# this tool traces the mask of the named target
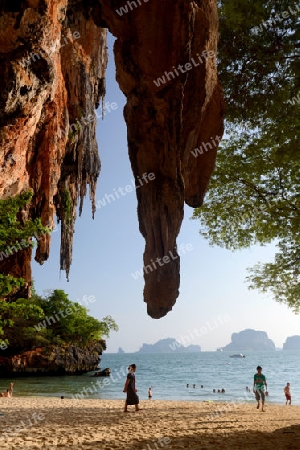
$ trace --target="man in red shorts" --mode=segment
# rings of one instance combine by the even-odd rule
[[[288,401],[290,406],[291,404],[291,398],[290,387],[290,383],[287,383],[286,388],[285,386],[284,391],[286,399],[286,406],[288,403]]]

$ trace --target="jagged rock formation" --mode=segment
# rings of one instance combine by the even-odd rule
[[[236,352],[245,351],[264,351],[262,350],[270,351],[268,350],[275,351],[275,345],[273,341],[269,339],[266,332],[262,331],[258,331],[251,329],[247,329],[237,333],[233,333],[231,337],[231,343],[224,347],[223,348],[224,351],[238,351]]]
[[[42,375],[79,375],[91,371],[98,370],[101,357],[102,351],[106,349],[106,344],[104,340],[84,348],[74,346],[66,347],[46,347],[24,352],[13,356],[0,356],[0,377]]]
[[[205,50],[217,53],[218,19],[215,1],[193,1],[153,0],[120,17],[114,10],[124,2],[103,0],[103,16],[112,32],[117,38],[115,45],[115,56],[118,82],[127,99],[125,118],[128,129],[129,156],[135,177],[149,171],[155,173],[155,180],[137,190],[140,230],[146,241],[143,266],[151,266],[151,261],[167,256],[170,252],[177,256],[176,241],[183,217],[184,202],[193,207],[201,205],[215,161],[216,147],[196,159],[190,152],[202,143],[211,142],[211,137],[222,134],[221,94],[217,79],[215,61],[213,57],[183,74],[175,68],[190,62]],[[180,265],[179,257],[144,274],[145,280],[144,298],[150,316],[160,318],[170,310],[178,297]],[[158,87],[153,81],[171,71],[170,80]]]
[[[51,1],[28,0],[24,1],[6,1],[1,3],[0,30],[0,75],[5,88],[0,91],[0,166],[1,170],[0,189],[1,199],[31,188],[35,193],[29,210],[23,213],[34,217],[41,217],[44,224],[52,228],[55,212],[62,223],[61,244],[61,267],[68,273],[71,262],[73,233],[78,198],[82,204],[88,183],[94,211],[94,198],[97,180],[100,170],[100,163],[95,136],[96,118],[94,112],[105,92],[104,83],[107,60],[106,47],[106,30],[95,25],[86,2],[61,0]],[[31,249],[13,255],[2,263],[0,269],[17,276],[23,276],[30,287],[31,279]],[[47,234],[39,240],[35,258],[41,264],[49,257],[51,234]],[[94,120],[76,127],[76,121],[93,115]]]
[[[286,341],[283,345],[283,350],[300,350],[300,336],[296,335],[295,336],[287,337]]]
[[[129,2],[131,8],[121,15],[119,8],[124,5],[123,0],[16,0],[1,2],[0,33],[0,72],[5,89],[0,91],[0,165],[2,169],[0,185],[0,199],[32,187],[34,194],[33,202],[23,216],[41,217],[45,225],[52,227],[55,212],[62,223],[61,254],[61,266],[68,274],[72,258],[72,243],[77,202],[82,203],[89,183],[93,214],[95,209],[94,196],[100,165],[95,138],[94,112],[105,92],[106,42],[106,27],[116,36],[115,55],[118,82],[127,99],[125,118],[128,128],[129,155],[135,179],[151,171],[155,176],[154,180],[144,184],[137,191],[140,230],[146,242],[143,265],[148,266],[172,253],[173,257],[145,275],[144,297],[150,317],[159,318],[171,310],[179,294],[180,265],[176,242],[183,217],[184,202],[193,207],[201,205],[214,166],[218,141],[223,132],[222,113],[222,95],[217,79],[215,55],[217,50],[218,20],[216,1],[158,0]],[[0,263],[1,271],[26,278],[28,290],[31,280],[30,259],[32,250],[26,249]],[[42,264],[49,256],[50,235],[41,237],[35,259]],[[201,146],[207,151],[195,158],[191,151]]]

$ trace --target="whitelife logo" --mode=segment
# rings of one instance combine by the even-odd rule
[[[179,64],[176,69],[174,65],[173,67],[174,71],[170,71],[170,72],[165,71],[163,75],[155,80],[153,80],[153,83],[157,86],[155,87],[159,87],[164,84],[165,84],[172,79],[170,77],[171,75],[173,80],[175,77],[185,73],[190,70],[194,67],[198,67],[199,66],[205,62],[207,58],[214,58],[215,56],[215,52],[213,51],[208,51],[208,53],[205,49],[200,56],[197,52],[198,61],[200,61],[197,65],[197,63],[194,58],[191,58],[191,62],[187,62],[184,66]],[[179,69],[181,73],[178,72]],[[201,59],[204,58],[204,60]]]
[[[78,302],[78,306],[74,303],[64,310],[60,310],[49,317],[47,316],[43,322],[39,322],[38,324],[33,326],[34,327],[38,333],[39,332],[47,327],[60,321],[61,317],[64,318],[69,315],[73,314],[74,312],[77,313],[81,308],[81,306],[85,306],[80,302]],[[86,298],[86,294],[83,298],[83,300],[86,306],[89,302],[93,304],[95,300],[96,302],[96,297],[92,295],[87,300]],[[58,314],[60,314],[60,318]]]
[[[38,60],[42,58],[41,57],[39,53],[31,53],[28,59],[24,58],[23,59],[23,60],[19,62],[22,67],[25,68],[30,65],[31,62],[35,62],[37,58]],[[62,38],[64,42],[65,43],[61,43],[60,48],[61,48],[71,43],[72,43],[72,40],[68,41],[68,38],[63,35],[62,34]],[[79,32],[78,31],[74,31],[72,36],[75,41],[81,37]]]
[[[193,248],[192,244],[181,244],[177,252],[178,252],[178,256],[174,255],[174,253],[170,250],[168,254],[160,258],[156,258],[155,263],[151,258],[151,264],[150,264],[135,272],[136,273],[131,273],[131,275],[136,281],[138,278],[142,278],[143,274],[144,273],[148,274],[149,269],[152,272],[160,267],[165,266],[163,265],[167,264],[173,260],[175,260],[180,256],[184,255],[185,253],[190,251],[194,249]],[[158,266],[156,264],[157,262]]]
[[[281,23],[282,22],[290,17],[291,14],[294,15],[298,14],[300,11],[300,5],[295,4],[294,6],[299,11],[295,11],[291,9],[293,7],[289,6],[289,11],[283,11],[281,14],[277,13],[274,15],[276,16],[266,21],[262,21],[260,26],[255,27],[251,28],[251,31],[258,33],[263,31],[265,29],[263,28],[268,29],[269,27],[273,27],[277,25],[277,21]]]
[[[287,100],[287,103],[289,103],[293,106],[298,103],[299,105],[300,103],[300,93],[299,91],[298,95],[289,100]]]
[[[200,337],[206,334],[210,331],[213,331],[226,322],[230,321],[230,316],[227,314],[223,315],[219,314],[220,315],[216,318],[213,317],[211,321],[206,321],[205,325],[200,327],[200,329],[196,328],[191,332],[189,329],[188,335],[181,335],[176,341],[168,345],[173,351],[180,347],[185,346],[195,340],[196,337]]]
[[[137,183],[136,185],[134,180],[131,180],[131,184],[127,185],[123,188],[119,187],[116,191],[115,187],[113,190],[114,192],[110,194],[105,194],[105,197],[97,201],[96,205],[96,209],[100,209],[102,207],[106,206],[107,203],[111,204],[111,201],[115,201],[117,199],[121,198],[118,192],[123,196],[139,188],[144,185],[144,183],[148,184],[149,181],[153,181],[155,178],[155,174],[151,172],[148,174],[149,173],[144,173],[141,177],[137,176]]]
[[[199,148],[195,148],[194,150],[191,150],[191,152],[195,158],[204,153],[203,150],[203,148],[206,152],[209,150],[213,149],[213,148],[218,146],[222,138],[222,137],[217,135],[215,138],[211,137],[211,141],[213,142],[213,145],[209,142],[204,143],[203,141]],[[216,143],[214,139],[216,139],[217,142]]]
[[[131,11],[137,8],[143,4],[141,0],[137,0],[135,1],[127,1],[127,4],[120,8],[115,10],[119,16],[123,16],[121,15],[126,14],[129,12],[128,5]],[[146,3],[150,0],[143,0],[144,3]]]

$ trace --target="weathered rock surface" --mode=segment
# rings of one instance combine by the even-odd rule
[[[244,350],[253,351],[264,351],[264,350],[268,351],[270,350],[275,351],[275,345],[273,341],[269,339],[266,332],[262,331],[258,331],[251,329],[247,329],[237,333],[233,333],[231,337],[231,343],[224,347],[223,348],[224,351],[246,351]]]
[[[0,2],[0,75],[4,88],[0,92],[0,198],[12,196],[30,188],[35,192],[29,211],[23,212],[23,217],[41,217],[43,224],[52,228],[55,212],[62,223],[61,242],[61,266],[68,274],[72,259],[72,242],[78,201],[82,202],[89,184],[93,213],[95,209],[94,200],[97,179],[100,171],[100,163],[95,135],[96,117],[94,112],[105,92],[105,71],[107,62],[106,43],[106,30],[96,25],[92,17],[94,9],[89,6],[90,2],[61,0],[29,0]],[[31,249],[26,249],[0,262],[0,271],[25,278],[29,290],[31,282]],[[39,239],[35,259],[41,264],[49,257],[51,234],[47,234]]]
[[[296,335],[295,336],[287,337],[286,341],[283,345],[283,350],[300,350],[300,336]]]
[[[196,158],[190,152],[217,135],[222,136],[222,98],[217,78],[215,57],[199,60],[197,54],[201,55],[203,51],[217,53],[218,25],[217,5],[215,1],[154,0],[146,3],[120,17],[115,10],[123,5],[123,1],[102,0],[103,16],[110,30],[117,38],[114,48],[118,82],[127,99],[124,115],[128,129],[128,141],[130,161],[135,177],[151,172],[155,173],[155,180],[143,185],[137,192],[140,230],[146,242],[144,257],[144,266],[148,266],[172,252],[177,258],[144,274],[145,280],[144,298],[150,316],[158,319],[171,310],[179,294],[180,272],[180,260],[177,252],[176,241],[183,217],[184,202],[193,207],[201,205],[215,162],[216,146]],[[192,58],[199,65],[182,74],[178,66],[191,62]],[[154,82],[166,72],[173,72],[168,79],[158,87]]]
[[[11,356],[0,356],[0,377],[17,376],[44,375],[76,375],[85,373],[91,371],[97,370],[101,357],[102,351],[106,349],[105,341],[100,341],[84,349],[76,346],[64,347],[52,347],[38,348],[15,355]]]
[[[107,60],[105,42],[107,26],[117,39],[114,48],[118,82],[127,99],[125,118],[128,129],[129,156],[136,181],[145,173],[154,172],[155,179],[144,184],[137,191],[140,230],[146,242],[143,265],[148,266],[173,252],[174,257],[145,274],[144,298],[150,316],[158,319],[171,310],[179,294],[180,272],[180,259],[177,252],[176,241],[183,217],[184,202],[193,207],[201,205],[214,166],[218,141],[223,132],[222,94],[218,83],[215,57],[217,49],[218,27],[217,5],[215,0],[190,1],[158,0],[131,2],[125,13],[115,11],[125,4],[123,0],[29,0],[12,2],[16,10],[5,2],[0,22],[0,72],[6,88],[0,93],[1,154],[0,165],[4,170],[0,185],[0,197],[14,195],[31,186],[35,195],[28,214],[32,217],[41,216],[44,224],[52,226],[55,210],[62,223],[61,268],[69,272],[76,205],[79,197],[82,202],[88,183],[93,203],[96,183],[100,168],[95,139],[95,122],[82,127],[79,131],[68,133],[69,127],[78,118],[92,114],[104,92],[104,74]],[[0,266],[10,273],[24,273],[30,286],[30,251],[27,250],[25,266],[19,264],[20,256],[16,255]],[[50,234],[39,242],[36,258],[42,264],[49,256]],[[41,58],[23,67],[20,62],[37,52]],[[71,44],[61,47],[61,34],[70,38]],[[196,158],[190,151],[202,147],[205,151]],[[80,32],[81,38],[75,41],[73,33]],[[61,138],[60,129],[67,130]],[[7,157],[13,155],[15,163]]]

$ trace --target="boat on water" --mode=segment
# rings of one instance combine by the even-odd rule
[[[241,354],[235,354],[230,356],[230,358],[245,358],[245,355],[244,355],[240,353]]]

